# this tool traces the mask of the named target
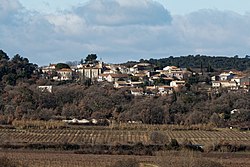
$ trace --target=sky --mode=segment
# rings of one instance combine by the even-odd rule
[[[10,57],[18,53],[22,56],[27,58],[33,63],[40,65],[47,65],[50,63],[55,63],[71,61],[79,61],[84,58],[90,53],[96,53],[99,59],[111,63],[118,63],[133,60],[156,58],[160,58],[172,56],[180,56],[192,54],[219,55],[231,56],[238,55],[243,57],[250,53],[250,31],[248,30],[250,26],[250,0],[136,0],[25,0],[0,0],[0,49],[4,50]]]
[[[243,14],[248,11],[249,13],[250,9],[249,7],[250,5],[250,1],[248,0],[238,0],[237,2],[234,0],[155,0],[155,1],[160,3],[166,8],[173,14],[187,14],[194,11],[201,9],[206,9],[208,8],[213,9],[226,10],[230,10]],[[32,10],[36,10],[44,12],[54,12],[60,10],[70,9],[72,7],[85,4],[90,0],[20,0],[20,1],[27,9]],[[134,1],[132,0],[127,0],[132,2]]]

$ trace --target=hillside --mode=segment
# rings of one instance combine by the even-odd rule
[[[167,58],[155,59],[151,59],[147,60],[141,59],[140,62],[145,62],[150,63],[160,68],[160,69],[167,66],[173,66],[189,68],[202,68],[204,71],[213,72],[213,70],[218,69],[229,70],[233,69],[242,71],[247,69],[250,68],[250,58],[247,54],[244,58],[239,58],[238,56],[230,57],[223,57],[213,56],[199,55],[193,56],[195,55],[187,55],[189,56],[185,56],[175,57],[171,56]],[[127,62],[126,65],[130,65],[136,62]]]

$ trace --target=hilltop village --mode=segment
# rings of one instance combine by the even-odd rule
[[[11,60],[4,51],[0,51],[0,58],[1,62],[0,71],[0,90],[1,94],[0,103],[0,124],[12,125],[19,121],[35,120],[42,121],[57,120],[67,122],[71,121],[75,122],[92,123],[96,124],[98,122],[103,125],[107,125],[112,121],[125,123],[134,122],[146,124],[166,124],[188,126],[195,125],[219,127],[235,127],[246,128],[250,127],[249,100],[250,75],[249,68],[250,61],[248,55],[244,58],[232,57],[219,57],[199,56],[171,57],[157,60],[153,59],[147,60],[132,61],[121,64],[109,64],[97,59],[97,54],[89,54],[86,58],[78,63],[60,63],[39,67],[36,64],[30,63],[28,59],[16,54]]]
[[[64,66],[62,64],[51,64],[48,66],[41,67],[42,77],[46,79],[52,79],[56,81],[69,81],[80,82],[88,84],[97,83],[110,83],[116,88],[128,88],[133,96],[164,96],[172,94],[174,92],[178,92],[189,86],[190,82],[194,77],[203,76],[209,74],[199,69],[195,71],[190,70],[185,67],[167,66],[160,69],[156,66],[146,62],[141,62],[135,63],[130,67],[119,64],[107,64],[101,61],[95,60],[96,56],[93,60],[87,61],[81,63],[76,66]],[[210,78],[206,78],[206,81],[200,81],[200,88],[210,93],[219,89],[225,89],[229,91],[244,91],[248,92],[250,84],[250,75],[241,71],[233,70],[227,70],[215,73],[209,73]],[[52,92],[52,87],[48,85],[40,86],[40,89],[46,89]]]

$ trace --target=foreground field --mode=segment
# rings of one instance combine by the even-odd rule
[[[24,129],[26,130],[18,129],[0,129],[0,140],[2,144],[6,142],[11,143],[65,143],[90,144],[118,144],[116,143],[125,144],[131,144],[141,142],[144,144],[151,144],[150,135],[153,131],[149,130],[123,130],[101,129],[94,128],[92,129],[55,129],[51,130],[43,129]],[[158,132],[162,133],[169,139],[176,139],[180,143],[188,140],[195,144],[208,145],[215,144],[219,142],[225,142],[235,144],[239,144],[250,145],[250,133],[249,131],[225,130],[215,131],[193,130],[159,130]]]
[[[154,127],[150,129],[145,128],[135,129],[137,128],[117,129],[106,127],[82,127],[78,128],[57,129],[0,129],[0,140],[1,146],[0,153],[0,157],[5,157],[16,162],[27,165],[29,167],[103,167],[112,167],[116,162],[123,161],[129,161],[132,159],[140,163],[141,167],[147,166],[162,167],[186,167],[201,166],[195,163],[207,163],[215,167],[221,167],[212,164],[217,163],[221,164],[225,167],[246,167],[250,166],[250,152],[244,152],[233,153],[225,152],[215,152],[205,151],[204,153],[188,151],[184,149],[180,151],[169,151],[163,150],[154,152],[153,156],[146,156],[144,153],[139,156],[129,154],[118,155],[116,151],[112,151],[110,155],[101,155],[104,153],[100,146],[119,146],[124,149],[127,154],[125,145],[133,145],[141,142],[144,145],[139,145],[135,148],[145,148],[153,143],[152,134],[156,132],[166,136],[166,143],[175,138],[180,144],[189,141],[193,144],[204,145],[204,147],[210,147],[219,143],[230,143],[237,146],[241,145],[250,146],[250,131],[242,131],[225,129],[212,131],[200,130],[173,130],[157,128]],[[53,149],[35,149],[22,147],[16,148],[14,146],[33,144],[58,144],[64,146],[63,143],[76,144],[82,147],[81,153],[75,150]],[[95,146],[89,149],[94,148],[98,151],[96,155],[92,155],[86,152],[83,154],[85,148],[84,145]]]
[[[6,151],[4,152],[0,151],[0,157],[3,156],[7,157],[14,161],[21,162],[19,163],[25,164],[30,167],[107,167],[112,166],[115,162],[120,161],[124,161],[133,159],[141,163],[141,167],[150,165],[146,164],[151,164],[150,166],[161,167],[192,167],[197,160],[204,162],[214,162],[222,164],[225,167],[250,167],[250,155],[245,153],[210,153],[206,154],[202,153],[184,152],[167,152],[163,155],[153,156],[130,156],[108,155],[86,155],[76,154],[69,152],[57,152],[19,151]]]

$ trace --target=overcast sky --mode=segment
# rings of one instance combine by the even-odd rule
[[[88,53],[96,53],[103,61],[112,63],[123,62],[130,60],[134,60],[154,58],[159,58],[171,56],[178,56],[192,54],[221,55],[233,56],[237,54],[243,57],[250,52],[250,1],[248,0],[137,0],[0,0],[0,49],[4,50],[11,57],[18,52],[21,56],[26,57],[33,63],[40,65],[45,65],[50,63],[54,63],[79,60],[86,57]]]

